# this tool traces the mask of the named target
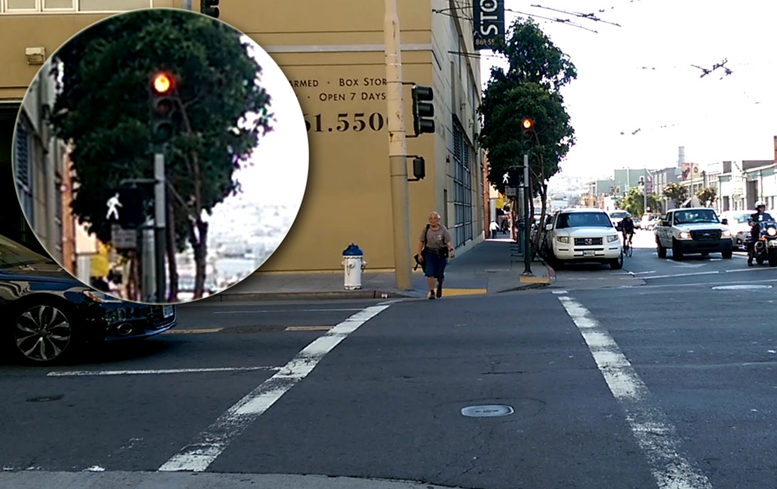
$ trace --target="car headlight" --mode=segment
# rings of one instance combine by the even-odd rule
[[[101,292],[95,290],[87,289],[82,291],[85,296],[98,303],[122,303],[123,301],[116,299],[112,298]]]
[[[729,230],[723,230],[722,235],[724,237],[731,237],[732,234],[731,233]]]
[[[557,239],[559,242],[567,244],[569,243],[569,237],[565,236],[558,236]]]
[[[609,243],[614,242],[619,240],[619,236],[617,235],[609,235],[611,236],[607,236],[607,239]]]
[[[767,229],[767,233],[769,236],[773,236],[777,235],[777,228],[773,227],[768,227]]]
[[[690,232],[684,231],[683,231],[679,233],[679,238],[682,239],[690,239],[691,237]]]

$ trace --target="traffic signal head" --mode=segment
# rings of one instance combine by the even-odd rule
[[[175,108],[174,97],[176,85],[176,79],[174,75],[165,71],[161,71],[153,74],[151,81],[150,92],[152,141],[155,143],[164,143],[171,139],[174,133],[173,117],[175,113]]]
[[[534,129],[534,122],[528,118],[524,118],[521,124],[522,128],[523,144],[523,148],[526,152],[530,151],[533,145],[535,136]]]
[[[218,8],[219,0],[201,0],[201,13],[214,18],[218,18],[220,13]]]
[[[435,133],[435,123],[433,119],[434,115],[434,106],[431,102],[434,96],[432,87],[421,86],[413,85],[412,90],[414,128],[416,136],[423,133]]]

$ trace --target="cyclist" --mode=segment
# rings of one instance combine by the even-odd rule
[[[632,243],[635,227],[634,223],[630,215],[628,215],[622,219],[620,223],[621,230],[624,238],[624,244],[626,249],[630,248]]]

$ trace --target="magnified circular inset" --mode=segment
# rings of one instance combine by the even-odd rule
[[[178,303],[207,297],[231,287],[255,271],[278,248],[294,223],[305,193],[309,162],[307,133],[302,111],[291,85],[279,67],[258,44],[229,25],[202,14],[176,9],[147,9],[112,16],[80,32],[61,47],[41,69],[25,96],[13,137],[28,137],[30,125],[44,125],[42,151],[12,158],[20,206],[37,237],[60,266],[86,284],[116,298],[141,303]]]

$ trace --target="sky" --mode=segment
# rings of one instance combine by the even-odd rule
[[[680,145],[685,147],[685,161],[704,165],[726,160],[773,159],[777,120],[774,115],[777,104],[774,88],[777,72],[773,19],[777,13],[777,2],[747,0],[731,3],[691,0],[546,0],[541,3],[505,0],[505,23],[508,28],[520,14],[509,10],[530,14],[555,45],[568,56],[577,69],[578,77],[561,90],[578,141],[561,164],[563,175],[592,178],[610,176],[615,168],[663,168],[677,165]],[[483,88],[487,85],[491,66],[507,66],[489,51],[483,50],[481,61]],[[709,69],[725,60],[732,73],[728,76],[721,67],[702,77],[703,71],[691,65]],[[594,13],[599,21],[567,15],[548,8],[577,13]],[[586,29],[541,18],[566,19]]]
[[[219,211],[242,202],[250,202],[258,206],[271,205],[285,206],[293,213],[292,222],[296,216],[301,205],[307,184],[309,161],[308,137],[303,114],[295,93],[283,72],[269,55],[256,43],[247,36],[242,36],[242,40],[251,44],[250,52],[261,68],[260,85],[267,91],[271,98],[269,111],[274,114],[272,124],[273,130],[260,138],[259,142],[250,159],[254,164],[250,166],[246,165],[233,175],[241,184],[244,194],[229,198],[217,206]],[[286,229],[283,232],[284,236],[290,229]]]

